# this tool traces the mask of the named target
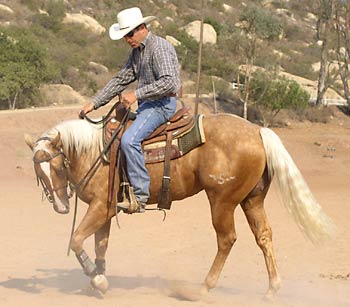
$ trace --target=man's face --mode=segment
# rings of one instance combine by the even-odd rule
[[[124,36],[125,41],[133,48],[138,48],[147,35],[148,31],[146,27],[144,25],[140,25],[140,26],[133,30]]]

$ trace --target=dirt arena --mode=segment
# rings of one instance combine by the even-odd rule
[[[204,192],[181,202],[175,202],[165,221],[161,213],[149,212],[143,215],[120,215],[121,230],[113,220],[110,244],[107,254],[107,274],[110,284],[110,290],[103,296],[89,290],[89,280],[83,273],[74,255],[67,256],[67,248],[72,222],[72,213],[63,216],[55,213],[47,201],[41,201],[41,189],[37,187],[29,148],[24,144],[23,135],[26,131],[36,138],[43,132],[62,120],[76,117],[78,107],[58,108],[0,112],[0,171],[0,240],[1,244],[0,263],[0,306],[32,307],[43,306],[94,306],[153,306],[350,306],[350,196],[349,192],[350,162],[350,120],[345,118],[336,120],[329,124],[293,124],[287,128],[274,129],[279,135],[301,171],[318,201],[337,226],[337,236],[323,246],[315,247],[302,235],[280,201],[274,184],[270,190],[266,203],[266,209],[272,227],[275,251],[282,282],[282,287],[275,302],[268,302],[263,299],[268,283],[264,260],[240,208],[235,213],[238,239],[232,250],[217,286],[207,297],[198,301],[187,301],[180,295],[179,288],[189,293],[200,285],[207,273],[216,253],[216,236],[211,224],[208,202]],[[87,240],[85,248],[93,260],[93,240]],[[78,220],[87,208],[79,202]]]

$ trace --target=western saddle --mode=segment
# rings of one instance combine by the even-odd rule
[[[160,126],[149,136],[143,141],[143,146],[158,142],[165,141],[164,168],[162,183],[162,185],[158,195],[158,209],[170,209],[172,203],[170,185],[170,171],[171,149],[172,141],[176,138],[192,128],[195,123],[194,116],[189,108],[183,105],[168,121]],[[126,127],[123,129],[118,129],[120,126],[120,122],[116,120],[117,114],[106,120],[104,137],[105,139],[105,143],[110,142],[113,137],[114,139],[110,145],[109,162],[109,179],[108,200],[111,204],[115,191],[114,185],[115,183],[115,170],[120,169],[119,160],[120,154],[118,154],[120,142],[122,134]],[[136,114],[130,112],[128,117],[130,121],[135,120]],[[116,112],[124,112],[118,108],[117,108]],[[129,201],[133,197],[128,197]],[[129,213],[133,213],[131,209]]]

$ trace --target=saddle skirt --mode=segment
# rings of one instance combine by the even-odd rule
[[[175,113],[175,114],[170,120],[159,127],[142,143],[142,147],[146,164],[164,162],[166,148],[167,134],[171,134],[171,142],[170,159],[175,159],[184,155],[201,144],[205,143],[205,138],[202,120],[203,120],[203,115],[198,115],[195,117],[190,113],[190,109],[186,107],[183,107]],[[109,118],[104,128],[103,135],[104,146],[108,143],[114,131],[118,128],[119,122],[113,117]],[[105,161],[109,163],[109,152],[104,157]]]

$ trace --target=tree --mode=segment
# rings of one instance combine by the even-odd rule
[[[318,14],[317,25],[317,39],[322,41],[321,52],[320,65],[320,69],[318,81],[317,97],[316,101],[316,105],[321,106],[326,92],[329,86],[331,81],[329,67],[330,65],[329,60],[330,38],[331,34],[332,34],[335,0],[319,0]]]
[[[303,110],[308,106],[310,98],[310,94],[302,88],[298,83],[293,80],[289,80],[285,78],[276,78],[272,75],[268,73],[255,73],[252,80],[250,91],[250,96],[254,101],[256,106],[261,112],[264,126],[267,126],[282,109]]]
[[[21,29],[10,29],[0,28],[0,107],[4,109],[6,104],[8,109],[14,109],[18,106],[23,107],[38,89],[41,83],[49,79],[54,73],[48,64],[45,51],[41,46],[36,43],[34,39],[28,31]]]
[[[244,111],[243,117],[247,119],[247,111],[250,89],[250,85],[252,72],[252,68],[256,60],[256,56],[259,45],[259,40],[273,40],[279,37],[282,32],[282,25],[272,15],[261,8],[254,6],[251,6],[244,8],[240,16],[244,38],[241,42],[241,46],[244,51],[246,65],[243,95]]]
[[[350,88],[349,90],[350,73],[349,69],[350,63],[350,1],[338,1],[336,5],[335,14],[335,26],[337,37],[337,57],[339,72],[343,84],[345,99],[350,107]]]

